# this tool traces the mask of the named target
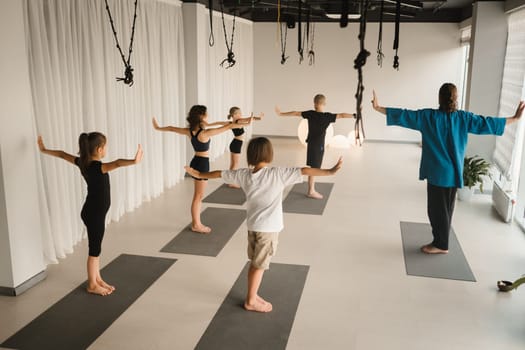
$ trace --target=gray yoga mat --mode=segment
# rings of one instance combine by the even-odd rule
[[[429,255],[421,252],[420,249],[423,245],[427,244],[433,240],[431,225],[424,223],[400,222],[406,269],[408,275],[457,280],[476,282],[475,277],[466,259],[459,243],[453,229],[451,229],[449,240],[449,254],[443,254]]]
[[[195,349],[204,350],[263,349],[279,350],[286,348],[289,336],[295,317],[308,272],[310,266],[271,263],[269,270],[265,272],[259,294],[273,304],[273,311],[265,314],[245,311],[243,307],[247,288],[247,273],[249,266],[249,262],[244,268],[198,343]]]
[[[283,211],[287,213],[292,213],[316,215],[322,215],[334,185],[333,183],[316,183],[315,186],[316,190],[323,195],[323,199],[313,199],[306,196],[308,188],[308,183],[304,182],[303,183],[294,185],[283,202]]]
[[[236,209],[218,208],[208,207],[201,214],[201,219],[203,223],[211,227],[212,232],[208,234],[204,234],[193,232],[189,226],[184,229],[173,239],[165,246],[161,250],[161,252],[187,254],[195,255],[216,257],[240,226],[246,219],[246,210]]]
[[[230,188],[227,184],[223,184],[213,192],[206,197],[203,202],[209,203],[213,203],[235,205],[242,205],[246,201],[246,197],[243,190],[241,189]]]
[[[122,254],[101,270],[103,278],[116,286],[117,290],[110,295],[104,297],[87,293],[85,282],[49,308],[3,343],[0,347],[19,349],[55,350],[62,349],[86,349],[162,275],[175,263],[174,259]]]

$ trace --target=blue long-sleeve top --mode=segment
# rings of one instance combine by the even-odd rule
[[[460,110],[450,113],[434,109],[410,110],[395,108],[387,108],[387,125],[399,126],[419,131],[422,136],[422,150],[419,179],[424,180],[433,185],[443,187],[463,187],[463,173],[464,155],[469,133],[491,135],[503,135],[506,123],[506,118],[486,117]]]

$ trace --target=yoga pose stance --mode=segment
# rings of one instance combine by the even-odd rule
[[[38,136],[38,145],[41,152],[45,154],[61,158],[79,167],[82,175],[87,184],[87,196],[81,212],[81,218],[87,229],[89,248],[89,253],[87,261],[87,269],[88,279],[87,292],[104,296],[115,292],[115,287],[105,282],[100,275],[99,259],[105,228],[105,218],[110,206],[110,187],[109,172],[118,168],[139,163],[144,155],[140,144],[134,159],[120,159],[102,164],[101,159],[105,157],[107,148],[105,135],[96,131],[90,133],[82,133],[79,138],[79,158],[60,150],[50,150],[45,147],[42,137]]]
[[[230,144],[229,148],[231,153],[230,170],[234,170],[239,167],[240,157],[242,147],[244,140],[244,136],[245,130],[243,128],[232,129],[234,137]],[[238,120],[243,119],[241,111],[239,107],[231,107],[229,111],[228,118],[235,122]],[[264,115],[261,113],[258,117],[252,117],[256,120],[261,120]],[[229,185],[230,187],[235,188],[240,188],[235,185]]]
[[[515,115],[507,118],[485,117],[457,109],[457,89],[455,85],[450,83],[444,83],[439,90],[439,109],[431,109],[411,110],[380,107],[374,90],[372,103],[375,110],[386,115],[387,125],[393,125],[418,130],[422,136],[422,152],[419,180],[427,180],[427,213],[432,227],[433,241],[421,248],[422,252],[429,254],[441,254],[448,253],[449,235],[457,188],[463,187],[463,169],[465,150],[469,133],[491,135],[503,135],[506,125],[517,121],[521,118],[525,105],[523,101],[519,103]]]
[[[263,137],[256,137],[249,142],[247,152],[247,161],[250,168],[207,172],[199,172],[198,170],[186,167],[186,171],[194,177],[207,179],[216,178],[222,178],[226,183],[240,186],[245,193],[247,198],[248,257],[252,261],[248,274],[248,289],[244,307],[247,311],[268,312],[272,311],[272,305],[257,294],[265,270],[269,269],[271,257],[275,255],[277,247],[279,233],[283,228],[282,194],[284,188],[289,185],[302,182],[302,175],[315,176],[326,176],[335,174],[340,168],[342,164],[341,158],[334,167],[330,169],[269,167],[274,157],[272,145],[268,139]]]
[[[281,112],[280,108],[276,106],[275,110],[278,116],[293,116],[302,117],[308,120],[308,135],[306,140],[307,144],[307,159],[306,164],[312,168],[321,168],[324,152],[326,130],[331,123],[335,123],[336,119],[343,118],[355,118],[355,114],[343,113],[336,114],[323,111],[326,105],[326,99],[324,95],[319,94],[314,97],[314,110],[299,112],[300,111]],[[323,196],[315,190],[315,182],[314,175],[308,176],[308,197],[322,200]]]
[[[189,166],[202,172],[209,172],[209,150],[212,137],[228,130],[239,128],[250,124],[253,118],[244,118],[238,119],[234,122],[217,122],[209,124],[207,122],[208,116],[206,107],[202,105],[193,105],[190,110],[187,117],[188,127],[183,128],[171,126],[160,127],[156,119],[152,119],[154,129],[160,131],[166,131],[178,133],[189,137],[195,153],[195,154]],[[206,185],[206,182],[201,179],[194,177],[194,194],[191,206],[192,223],[191,230],[198,233],[206,234],[211,232],[211,228],[203,224],[200,219],[201,205]],[[220,127],[207,129],[210,126],[218,126]]]

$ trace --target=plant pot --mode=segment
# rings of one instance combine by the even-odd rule
[[[473,187],[471,188],[465,187],[458,189],[458,199],[462,201],[467,201],[467,202],[471,200],[473,193],[474,195],[475,188]]]

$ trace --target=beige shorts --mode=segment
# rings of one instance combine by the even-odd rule
[[[269,267],[271,258],[275,255],[277,249],[278,241],[278,237],[279,233],[261,232],[248,231],[248,257],[251,261],[251,264],[254,268],[267,270]]]

